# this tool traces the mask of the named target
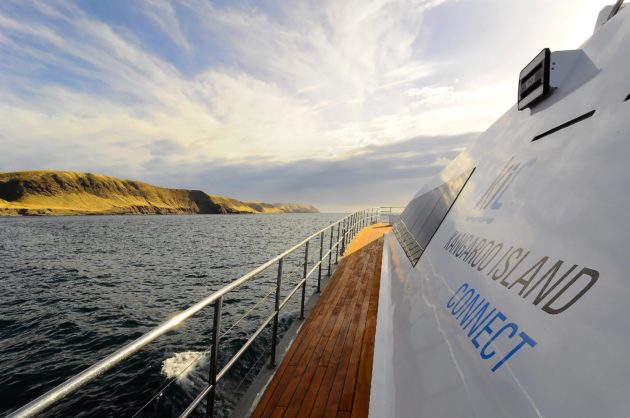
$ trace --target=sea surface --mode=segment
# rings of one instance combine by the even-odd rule
[[[0,415],[4,415],[44,393],[165,320],[343,216],[339,214],[288,214],[284,215],[212,215],[53,217],[0,218]],[[187,321],[184,326],[164,336],[49,411],[46,416],[177,416],[202,389],[208,377],[208,357],[213,310],[209,307]],[[277,267],[273,266],[264,273],[227,295],[223,307],[220,362],[225,363],[230,355],[236,352],[273,309]],[[268,328],[218,387],[217,416],[227,416],[258,371],[268,363],[271,336]],[[282,297],[286,296],[302,276],[304,252],[299,251],[285,261]],[[300,291],[281,313],[281,330],[285,331],[299,313]],[[310,266],[319,254],[319,238],[311,243]],[[317,277],[309,281],[307,295],[314,293]]]

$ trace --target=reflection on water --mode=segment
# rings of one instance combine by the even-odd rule
[[[340,214],[290,214],[286,215],[134,216],[14,218],[0,218],[0,413],[5,413],[29,401],[102,358],[120,346],[138,337],[159,323],[339,218]],[[185,325],[149,346],[51,411],[51,415],[129,416],[140,410],[140,415],[176,415],[194,398],[207,379],[207,351],[209,347],[213,311],[210,307],[187,321]],[[272,268],[224,297],[220,363],[237,351],[272,309],[276,269]],[[225,417],[268,356],[270,335],[267,331],[219,386],[217,409]],[[283,295],[300,280],[304,253],[298,252],[285,260]],[[286,330],[295,315],[300,298],[295,298],[281,316],[281,328]],[[315,282],[310,281],[309,292],[315,290]],[[251,310],[245,320],[236,321]]]

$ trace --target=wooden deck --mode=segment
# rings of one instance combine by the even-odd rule
[[[364,229],[356,235],[309,317],[306,321],[255,409],[251,417],[367,417],[368,413],[371,380],[383,241],[382,235],[390,229],[390,225],[378,224]]]

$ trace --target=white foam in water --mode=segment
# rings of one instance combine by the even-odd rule
[[[199,362],[203,359],[204,352],[188,351],[185,352],[175,353],[175,355],[163,361],[162,372],[168,378],[176,378],[180,382],[186,379],[190,372],[194,370]]]

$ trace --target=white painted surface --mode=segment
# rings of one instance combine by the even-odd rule
[[[417,193],[416,197],[475,166],[476,170],[414,269],[394,236],[388,234],[385,241],[370,408],[371,417],[622,417],[630,411],[630,314],[630,125],[630,101],[623,101],[630,93],[630,13],[626,7],[583,45],[574,70],[564,72],[560,87],[546,100],[533,109],[519,112],[513,107],[439,175]],[[600,272],[597,282],[577,302],[561,313],[551,314],[541,309],[550,298],[535,306],[532,301],[534,294],[524,298],[518,294],[520,286],[509,288],[517,278],[544,256],[550,257],[535,281],[558,260],[564,260],[559,275],[574,264]],[[482,334],[478,339],[482,346],[496,354],[484,360],[446,303],[465,282],[507,318],[495,322],[494,330],[511,322],[537,342],[534,347],[524,347],[495,371],[491,368],[514,347],[515,339],[504,334],[486,347],[491,334]],[[444,247],[456,231],[490,239],[530,253],[508,280],[506,286],[448,252]],[[504,191],[484,210],[474,206],[510,160],[523,168]],[[534,136],[594,109],[595,116],[532,143]],[[556,307],[567,301],[567,297],[556,300]]]
[[[370,416],[387,416],[388,412],[394,409],[394,387],[388,383],[393,382],[393,373],[394,369],[392,348],[392,344],[380,344],[375,347],[375,357],[381,360],[373,364],[372,381],[372,387],[379,390],[379,396],[383,402],[375,403],[371,403],[369,412]],[[382,314],[382,318],[393,318],[392,306],[391,280],[381,281],[379,295],[378,312]],[[393,341],[393,328],[390,326],[378,326],[379,319],[377,316],[377,327],[375,337],[375,341]],[[391,251],[389,245],[384,245],[381,274],[382,277],[391,277],[390,266]],[[393,239],[390,234],[388,239]]]

